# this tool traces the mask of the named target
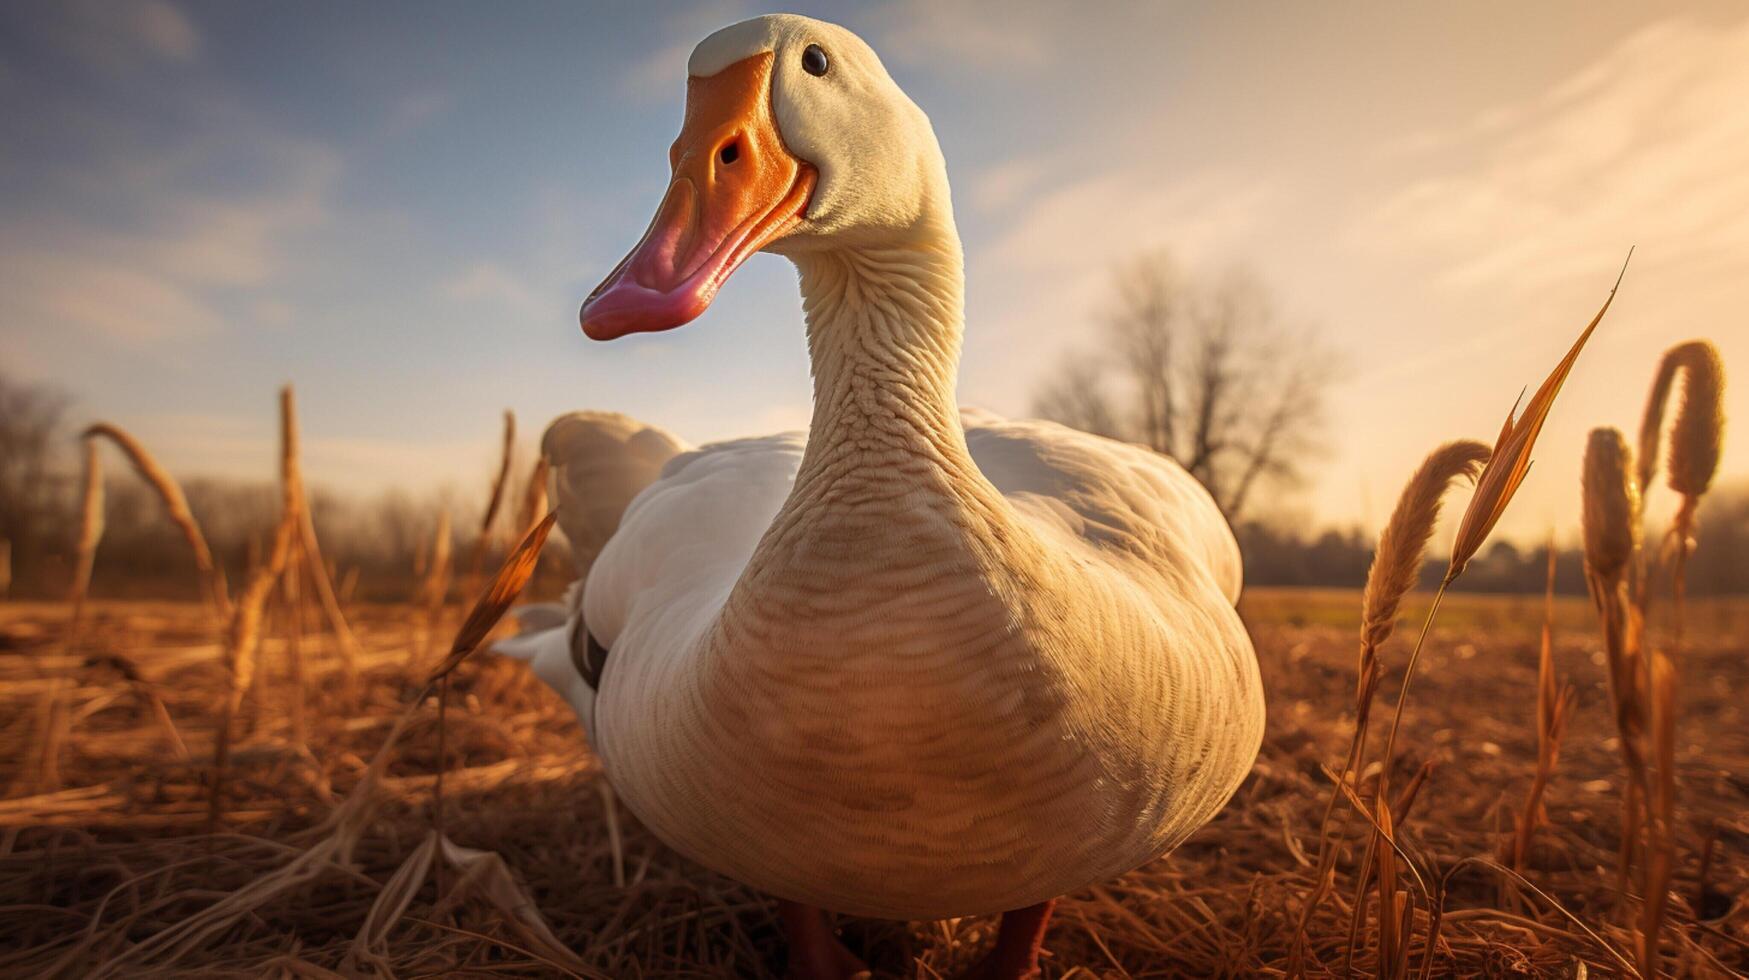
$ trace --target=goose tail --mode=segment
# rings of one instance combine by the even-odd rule
[[[548,685],[572,707],[586,731],[591,731],[596,693],[577,666],[579,660],[573,654],[573,644],[586,636],[580,614],[581,583],[573,583],[564,603],[540,603],[525,605],[511,611],[522,629],[517,635],[497,642],[491,648],[492,653],[528,662],[534,675]]]

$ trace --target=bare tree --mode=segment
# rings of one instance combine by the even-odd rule
[[[1205,286],[1191,282],[1163,252],[1146,253],[1117,271],[1112,307],[1106,317],[1108,356],[1073,358],[1038,390],[1033,409],[1041,415],[1094,433],[1139,442],[1176,459],[1206,487],[1230,520],[1238,520],[1260,486],[1298,480],[1301,462],[1315,445],[1332,366],[1330,353],[1313,333],[1286,327],[1260,280],[1238,271]]]
[[[1095,358],[1083,355],[1072,358],[1064,363],[1058,375],[1046,381],[1035,396],[1034,409],[1036,414],[1093,434],[1114,438],[1124,438],[1127,430],[1120,418],[1120,414],[1101,384],[1105,366]]]
[[[62,544],[68,517],[56,464],[62,448],[57,442],[68,400],[62,392],[48,386],[25,384],[0,374],[0,540],[9,541],[10,562],[15,579],[22,582],[34,576],[48,556]]]

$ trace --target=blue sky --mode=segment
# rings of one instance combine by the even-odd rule
[[[743,5],[99,3],[82,1],[0,8],[0,101],[10,131],[0,150],[0,363],[9,374],[61,384],[78,397],[75,414],[129,425],[181,473],[271,474],[276,385],[298,384],[312,480],[347,490],[484,482],[502,407],[515,408],[530,440],[551,415],[575,407],[618,408],[699,441],[802,425],[807,419],[808,380],[792,269],[772,255],[749,262],[700,322],[670,334],[595,345],[576,326],[577,303],[642,231],[666,182],[665,151],[679,125],[687,51],[708,32],[760,9]],[[1320,327],[1343,355],[1325,453],[1308,488],[1267,502],[1271,513],[1377,524],[1420,453],[1446,438],[1491,435],[1522,384],[1538,382],[1600,300],[1629,244],[1639,247],[1626,290],[1550,421],[1539,463],[1507,530],[1525,535],[1575,524],[1578,453],[1592,424],[1633,425],[1656,353],[1687,336],[1712,335],[1733,367],[1749,360],[1749,10],[1734,4],[1188,5],[936,4],[919,2],[797,5],[863,33],[935,124],[947,155],[968,256],[968,335],[961,401],[1021,415],[1038,380],[1065,351],[1098,344],[1097,312],[1113,263],[1158,246],[1209,275],[1243,263],[1271,284],[1290,318]],[[1726,470],[1745,474],[1749,445],[1740,426],[1727,441]],[[1733,392],[1726,412],[1749,419],[1749,401]]]

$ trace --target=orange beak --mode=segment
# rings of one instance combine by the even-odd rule
[[[703,314],[723,283],[748,257],[785,234],[803,219],[816,181],[816,169],[789,153],[779,135],[770,106],[770,51],[737,62],[707,78],[690,77],[683,129],[670,151],[673,179],[649,229],[638,244],[588,297],[580,310],[581,329],[593,340],[611,340],[631,333],[672,329]]]

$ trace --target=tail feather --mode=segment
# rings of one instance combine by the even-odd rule
[[[562,602],[529,604],[513,610],[523,632],[493,645],[493,652],[527,661],[533,672],[571,705],[591,736],[595,692],[579,669],[588,635],[581,624],[582,588],[596,556],[618,527],[619,519],[632,499],[659,476],[665,462],[686,448],[683,442],[660,429],[616,413],[586,411],[564,414],[550,423],[542,438],[542,456],[550,464],[558,522],[569,543],[580,578],[569,587]]]
[[[492,652],[528,662],[533,673],[562,697],[576,712],[586,731],[592,732],[595,693],[577,668],[571,652],[572,639],[580,624],[568,619],[557,626],[529,631],[493,644]]]
[[[517,621],[523,634],[552,629],[566,625],[572,616],[572,610],[566,603],[554,602],[531,603],[513,608],[510,613]]]

